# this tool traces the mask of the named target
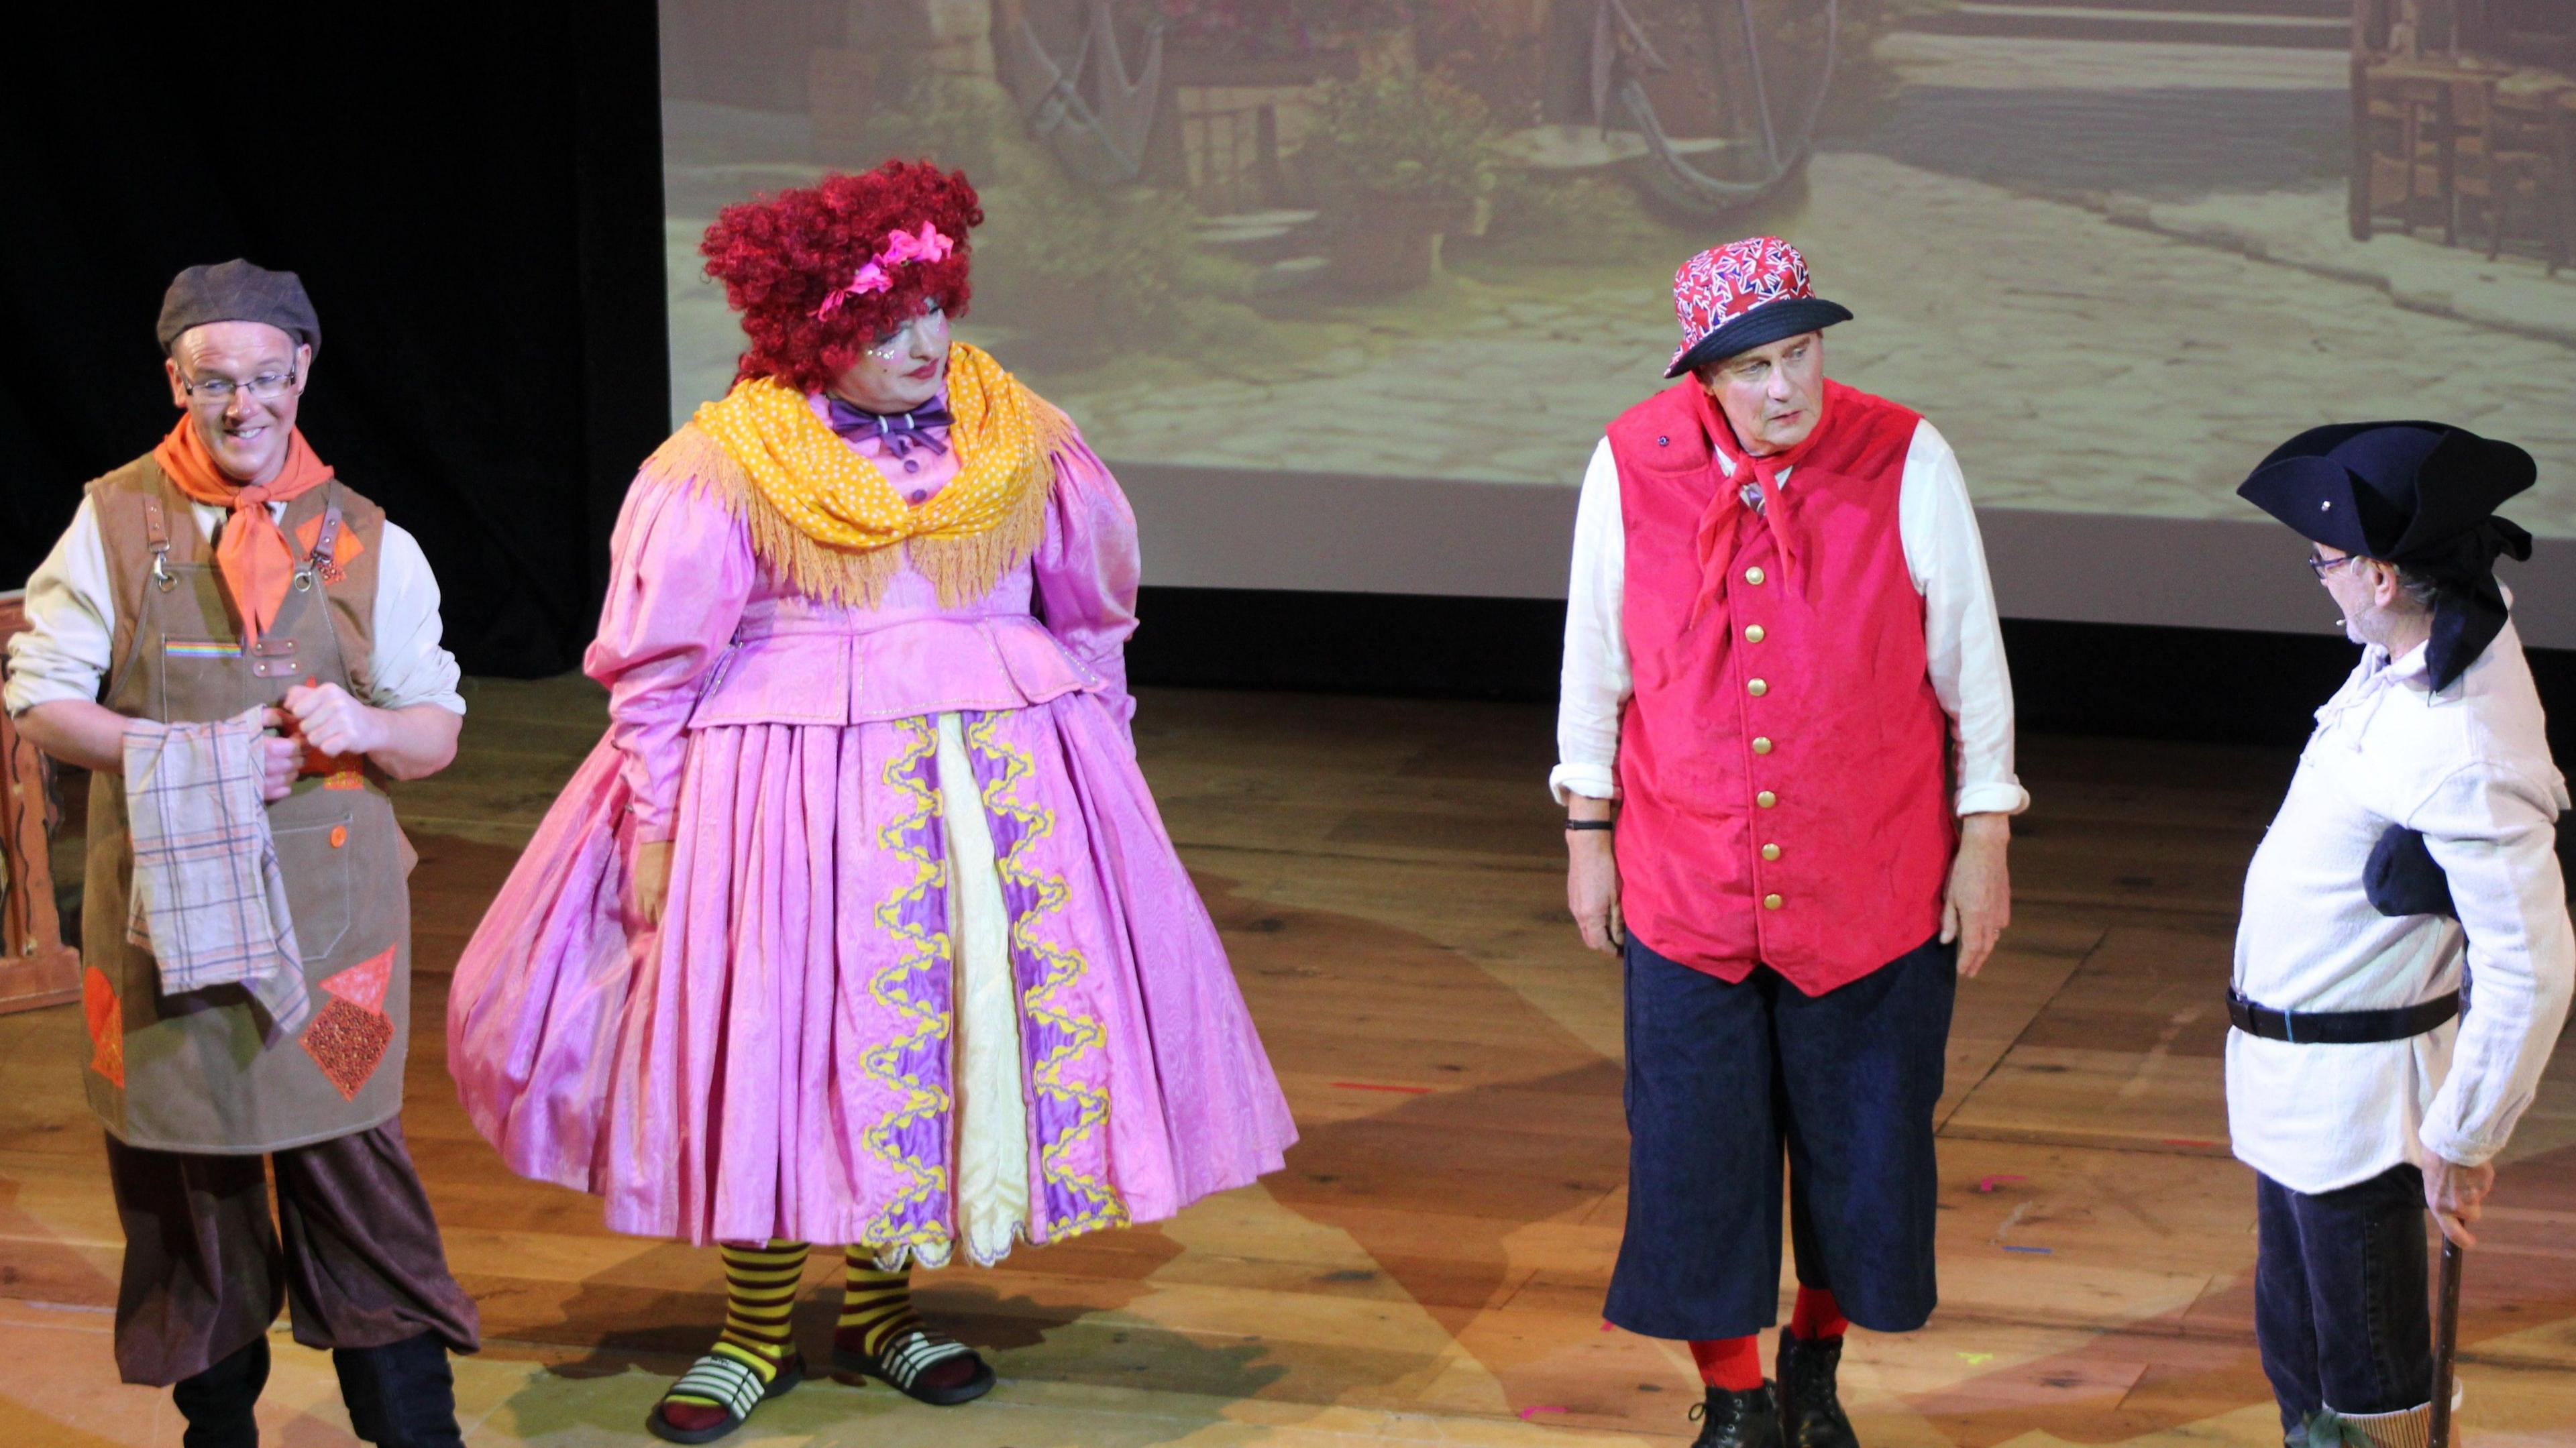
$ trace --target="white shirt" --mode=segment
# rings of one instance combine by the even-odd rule
[[[2229,1033],[2226,1078],[2233,1153],[2291,1190],[2316,1194],[2361,1182],[2430,1151],[2471,1167],[2493,1158],[2532,1099],[2576,985],[2576,942],[2554,846],[2554,821],[2571,801],[2545,741],[2543,714],[2515,631],[2509,624],[2450,688],[2432,692],[2423,646],[2394,662],[2374,646],[2322,710],[2281,809],[2250,865],[2235,953],[2234,986],[2251,1000],[2274,1009],[2324,1011],[2394,1008],[2432,999],[2458,987],[2465,955],[2474,999],[2467,1018],[2403,1042],[2306,1046]],[[2460,919],[2382,916],[2366,899],[2362,871],[2371,849],[2391,823],[2419,831],[2446,877]]]
[[[40,704],[72,699],[94,702],[111,667],[117,604],[93,502],[85,495],[70,525],[28,582],[24,604],[28,630],[10,638],[5,707],[13,718]],[[390,710],[428,703],[463,715],[457,662],[443,647],[437,583],[414,537],[388,520],[382,532],[365,703]],[[190,510],[201,534],[211,541],[230,510],[192,501]],[[271,515],[282,519],[286,503],[271,502]]]
[[[1925,602],[1926,673],[1953,724],[1957,813],[2019,813],[2030,802],[2014,771],[2013,698],[1991,583],[1965,480],[1953,451],[1929,421],[1921,421],[1911,442],[1899,485],[1899,533],[1909,575]],[[1622,627],[1626,542],[1616,461],[1606,437],[1596,449],[1581,487],[1575,532],[1558,724],[1559,759],[1549,785],[1561,804],[1569,795],[1614,799],[1620,714],[1632,691],[1631,665]],[[1719,462],[1731,479],[1735,464],[1721,452]],[[1791,485],[1793,467],[1778,475],[1784,491]]]

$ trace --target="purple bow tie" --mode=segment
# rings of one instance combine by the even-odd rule
[[[946,429],[953,424],[951,413],[935,403],[908,412],[883,414],[866,411],[835,398],[828,398],[831,430],[852,442],[874,438],[888,455],[898,460],[906,459],[913,446],[919,445],[935,455],[944,455],[948,449],[945,441],[928,430],[933,428]]]

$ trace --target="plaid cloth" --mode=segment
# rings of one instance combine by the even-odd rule
[[[263,710],[256,707],[218,723],[164,725],[143,720],[129,723],[123,740],[124,772],[134,859],[127,938],[155,955],[165,995],[228,984],[242,984],[285,1034],[300,1030],[311,1010],[279,861],[261,792],[256,752]]]

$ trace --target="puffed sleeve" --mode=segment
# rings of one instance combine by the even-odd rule
[[[670,839],[685,748],[684,728],[702,680],[731,640],[758,574],[747,528],[701,486],[648,474],[631,487],[612,537],[612,570],[598,634],[584,656],[584,672],[610,690],[610,737],[622,754],[621,772],[631,792],[639,841]]]
[[[1136,525],[1129,505],[1104,463],[1076,435],[1057,453],[1057,478],[1044,535],[1032,560],[1038,616],[1067,651],[1110,683],[1107,701],[1122,720],[1132,720],[1135,705],[1127,687],[1124,646],[1136,626],[1135,609],[1140,573]]]

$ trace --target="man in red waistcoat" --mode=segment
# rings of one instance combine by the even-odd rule
[[[2011,688],[1981,544],[1958,461],[1933,426],[1905,408],[1824,378],[1822,330],[1852,313],[1812,294],[1803,257],[1766,236],[1711,249],[1682,266],[1674,287],[1683,340],[1665,375],[1682,380],[1614,420],[1590,464],[1578,507],[1554,792],[1568,807],[1569,903],[1589,947],[1625,955],[1631,1169],[1628,1223],[1605,1314],[1628,1331],[1689,1341],[1707,1388],[1699,1448],[1856,1448],[1835,1384],[1844,1328],[1911,1331],[1936,1303],[1932,1248],[1937,1186],[1931,1111],[1940,1093],[1955,977],[1976,975],[2008,920],[2007,819],[2028,804],[2014,774]],[[1755,1336],[1777,1319],[1784,1152],[1799,1295],[1778,1349],[1776,1391],[1765,1384]]]

